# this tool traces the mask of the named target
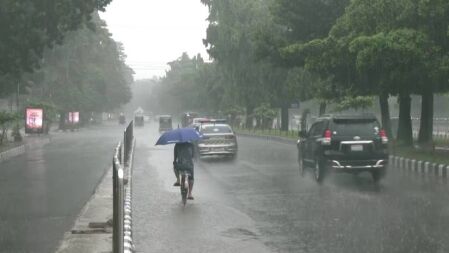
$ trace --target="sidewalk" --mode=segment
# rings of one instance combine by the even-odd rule
[[[48,144],[51,140],[51,136],[49,135],[44,135],[40,136],[23,136],[23,141],[18,143],[12,142],[8,143],[7,145],[3,146],[0,147],[0,163],[14,157],[25,153],[27,149],[34,148]]]
[[[82,210],[71,231],[65,233],[63,240],[58,248],[57,253],[71,253],[92,252],[99,253],[112,252],[112,228],[109,224],[105,224],[107,221],[112,219],[112,205],[113,201],[112,192],[112,169],[109,169],[91,198]]]

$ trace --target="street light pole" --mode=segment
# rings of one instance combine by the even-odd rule
[[[14,136],[14,140],[18,142],[22,141],[22,135],[21,137],[20,130],[19,121],[17,118],[16,123],[16,125],[14,131],[13,130]],[[16,100],[17,114],[20,115],[19,101],[20,89],[20,78],[17,82]]]
[[[20,80],[18,80],[17,83],[16,99],[16,105],[17,113],[19,113],[19,102],[20,86]]]

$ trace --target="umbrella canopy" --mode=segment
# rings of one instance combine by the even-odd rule
[[[157,145],[162,145],[179,143],[192,142],[201,139],[201,137],[200,133],[193,128],[180,128],[165,132],[161,135],[156,144]]]

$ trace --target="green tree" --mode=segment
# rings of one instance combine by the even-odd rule
[[[272,5],[271,11],[274,16],[275,23],[278,24],[278,37],[281,36],[281,39],[272,40],[273,55],[279,55],[279,57],[274,57],[275,61],[281,60],[282,64],[292,69],[294,75],[306,77],[310,81],[304,82],[298,82],[292,86],[290,81],[290,89],[294,87],[301,95],[304,99],[317,98],[320,102],[319,114],[325,114],[327,101],[338,100],[340,92],[334,89],[335,87],[332,81],[332,73],[323,72],[321,69],[315,72],[313,68],[307,68],[305,60],[303,56],[299,57],[296,51],[303,48],[305,44],[315,40],[327,37],[330,30],[340,16],[344,13],[345,7],[349,4],[349,0],[328,1],[324,0],[275,0]],[[295,67],[306,68],[296,73]]]
[[[25,76],[25,82],[33,82],[41,95],[36,98],[34,102],[44,102],[53,103],[63,116],[68,111],[79,111],[85,122],[92,112],[105,112],[112,111],[130,100],[131,94],[129,85],[133,82],[133,71],[124,63],[125,57],[122,46],[114,41],[106,28],[106,24],[95,15],[90,26],[85,26],[79,30],[67,33],[63,44],[45,51],[41,69],[30,75]]]
[[[45,48],[53,46],[62,43],[64,37],[67,32],[76,30],[83,24],[91,20],[91,14],[98,10],[104,10],[104,8],[112,0],[56,0],[44,1],[22,0],[0,0],[0,31],[2,31],[0,39],[0,54],[2,57],[0,61],[0,75],[10,74],[17,78],[24,72],[31,72],[37,67],[42,59]]]
[[[327,38],[313,40],[306,43],[285,47],[285,54],[313,71],[329,74],[332,78],[332,82],[338,85],[336,90],[344,90],[353,95],[378,95],[382,111],[383,124],[388,128],[389,116],[387,99],[389,94],[399,95],[400,109],[400,118],[398,140],[408,146],[412,143],[412,136],[410,114],[410,94],[419,94],[423,96],[420,139],[424,140],[431,136],[433,93],[438,90],[444,90],[447,85],[447,71],[444,71],[446,65],[447,27],[443,20],[447,20],[447,3],[440,1],[420,1],[400,0],[396,1],[378,0],[354,0],[346,9],[344,14],[336,23],[331,30]]]
[[[8,137],[7,136],[8,131],[20,117],[19,116],[17,113],[6,112],[4,111],[0,111],[0,131],[1,129],[0,136],[0,144],[1,146]]]
[[[247,114],[247,125],[251,124],[253,111],[256,106],[264,102],[268,102],[282,106],[289,104],[285,94],[285,70],[276,68],[267,60],[260,58],[259,51],[261,30],[270,26],[272,19],[269,9],[271,1],[241,0],[230,1],[220,0],[201,1],[208,6],[210,11],[209,24],[207,31],[207,37],[204,41],[209,53],[216,63],[221,74],[224,94],[223,105],[227,107],[234,105],[239,105],[244,107]]]

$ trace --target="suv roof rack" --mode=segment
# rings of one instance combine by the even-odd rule
[[[363,113],[359,114],[329,114],[323,115],[317,118],[325,118],[344,119],[376,119],[376,116],[372,113]]]
[[[218,124],[223,123],[221,124],[227,123],[227,120],[225,119],[205,119],[203,120],[199,120],[200,125],[201,124],[205,124],[209,123],[214,124]]]

